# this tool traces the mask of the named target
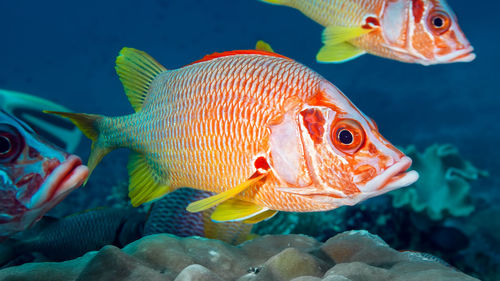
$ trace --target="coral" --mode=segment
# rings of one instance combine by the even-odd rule
[[[393,206],[397,208],[408,206],[417,212],[425,212],[432,220],[439,220],[448,214],[452,216],[466,216],[470,214],[474,211],[474,206],[470,201],[469,195],[470,187],[469,181],[478,179],[479,176],[486,176],[487,173],[478,169],[460,156],[457,148],[448,144],[440,145],[436,144],[427,148],[424,153],[418,153],[414,146],[410,146],[403,151],[413,160],[412,168],[418,171],[420,175],[419,180],[412,185],[389,193],[393,198]]]
[[[100,280],[173,280],[177,281],[190,280],[236,280],[240,281],[281,280],[303,281],[308,280],[333,281],[384,280],[394,281],[405,280],[455,280],[473,281],[477,279],[468,276],[448,266],[411,252],[400,252],[391,248],[380,238],[365,231],[348,231],[335,236],[323,244],[305,235],[268,235],[234,246],[215,240],[196,237],[182,238],[166,234],[150,235],[130,244],[121,250],[113,246],[106,246],[98,252],[91,252],[78,259],[59,263],[34,263],[0,270],[0,280],[51,280],[58,281],[69,280],[73,281]]]

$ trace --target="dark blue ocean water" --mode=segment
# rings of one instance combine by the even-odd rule
[[[115,58],[121,48],[126,46],[144,50],[168,68],[178,68],[211,53],[239,49],[252,49],[259,38],[269,42],[277,52],[290,57],[317,71],[341,89],[361,110],[374,119],[383,135],[394,144],[402,146],[414,144],[421,150],[434,143],[451,143],[459,148],[464,158],[469,160],[476,166],[490,172],[490,177],[474,184],[472,192],[496,200],[500,199],[500,151],[500,96],[498,70],[500,59],[498,29],[495,22],[500,5],[494,1],[477,2],[450,0],[450,4],[456,13],[461,27],[476,50],[477,59],[470,63],[430,66],[402,63],[367,55],[344,64],[318,64],[314,58],[321,45],[320,37],[323,28],[294,9],[269,5],[253,0],[239,0],[209,1],[205,0],[101,1],[20,1],[0,1],[0,88],[34,94],[62,104],[77,112],[98,113],[108,115],[121,115],[133,112],[114,70]],[[125,180],[126,156],[113,152],[93,174],[110,186]],[[85,139],[77,152],[84,157],[89,153],[90,143]],[[106,195],[108,186],[78,191],[80,195],[91,190],[100,190]]]

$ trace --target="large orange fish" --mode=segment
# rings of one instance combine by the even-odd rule
[[[367,53],[404,62],[428,65],[441,63],[468,62],[474,60],[473,48],[468,41],[459,26],[455,15],[445,0],[260,0],[269,3],[288,6],[298,9],[307,16],[325,27],[322,38],[324,45],[317,55],[317,60],[321,62],[342,62],[350,60]]]
[[[374,122],[362,113],[332,84],[315,72],[291,59],[274,53],[254,50],[217,53],[178,69],[167,70],[144,52],[125,47],[118,56],[116,69],[136,113],[119,117],[106,117],[99,115],[67,113],[56,113],[72,120],[93,142],[88,165],[92,171],[105,154],[116,148],[125,147],[132,150],[128,167],[130,176],[129,195],[134,206],[159,198],[168,192],[185,186],[219,194],[190,204],[187,209],[193,213],[218,205],[211,217],[217,221],[241,220],[252,223],[268,218],[280,210],[302,212],[328,210],[344,205],[353,205],[360,201],[412,183],[418,179],[416,171],[406,172],[412,161],[380,135]]]

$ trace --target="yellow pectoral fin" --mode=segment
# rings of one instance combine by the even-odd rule
[[[256,44],[256,45],[255,49],[257,50],[271,52],[275,53],[274,52],[274,51],[270,45],[266,42],[262,40],[259,40]]]
[[[322,47],[318,53],[316,58],[318,62],[325,62],[340,63],[348,61],[356,58],[366,53],[366,52],[356,47],[349,43],[346,42],[335,45],[326,45]]]
[[[364,35],[374,30],[370,28],[366,29],[361,27],[355,27],[333,26],[333,25],[325,28],[322,35],[322,40],[323,44],[328,45],[335,45],[346,42],[353,39]]]
[[[263,207],[247,201],[232,198],[224,202],[217,206],[211,216],[212,220],[217,222],[238,221],[245,221],[259,215],[259,214],[267,212],[267,208]]]
[[[268,174],[264,173],[257,176],[252,177],[239,185],[226,191],[210,197],[197,201],[191,203],[186,207],[187,211],[192,212],[199,212],[210,208],[234,197],[259,181],[264,178]]]
[[[135,152],[131,152],[130,154],[128,166],[129,174],[129,195],[132,205],[136,207],[144,203],[157,199],[161,197],[170,191],[169,185],[156,181],[153,172],[150,168],[144,156]]]

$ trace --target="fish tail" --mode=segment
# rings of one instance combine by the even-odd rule
[[[59,112],[55,111],[43,111],[46,113],[54,114],[63,117],[67,118],[79,128],[83,133],[87,137],[92,141],[91,152],[88,160],[89,176],[94,169],[106,154],[113,150],[105,143],[103,138],[99,138],[100,133],[99,128],[99,124],[105,117],[101,115],[80,113]],[[89,178],[84,182],[86,183]]]

